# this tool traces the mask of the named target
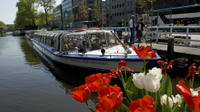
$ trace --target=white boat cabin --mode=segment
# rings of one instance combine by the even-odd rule
[[[41,43],[53,48],[53,50],[57,51],[63,54],[72,54],[91,55],[127,55],[125,56],[132,55],[136,55],[132,48],[127,48],[126,45],[123,44],[113,32],[108,30],[85,30],[87,31],[77,32],[47,32],[49,31],[43,32],[38,32],[34,34],[34,39]]]

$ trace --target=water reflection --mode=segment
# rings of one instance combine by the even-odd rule
[[[5,37],[0,37],[0,55],[2,55],[2,52],[5,47],[4,39],[5,41],[6,37]]]
[[[0,91],[0,107],[2,112],[25,112],[29,111],[30,112],[63,112],[69,111],[70,112],[88,112],[87,105],[76,102],[71,96],[71,90],[76,86],[84,82],[84,77],[81,73],[81,75],[77,75],[69,69],[65,67],[59,67],[48,60],[46,62],[44,58],[40,58],[36,52],[32,48],[29,44],[28,41],[23,38],[19,37],[15,37],[9,36],[11,37],[3,38],[5,37],[0,38],[0,86],[1,84]],[[93,105],[93,100],[89,102]]]
[[[29,65],[34,67],[36,65],[41,64],[41,62],[39,58],[35,53],[32,48],[32,43],[29,41],[25,40],[25,38],[22,38],[21,40],[21,44],[20,44],[22,52],[24,53],[24,56],[26,60],[27,64],[29,64]]]

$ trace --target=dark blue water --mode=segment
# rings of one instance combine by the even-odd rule
[[[58,67],[47,60],[41,59],[36,52],[32,49],[30,42],[24,38],[18,37],[9,36],[7,37],[0,37],[0,112],[88,112],[87,105],[76,102],[71,96],[71,91],[74,86],[71,82],[82,82],[78,80],[80,76],[75,77],[80,74],[70,72],[70,70],[66,68]],[[89,102],[93,105],[92,101]],[[74,85],[78,85],[77,83]]]

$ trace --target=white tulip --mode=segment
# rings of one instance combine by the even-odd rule
[[[133,78],[132,80],[135,86],[140,89],[144,89],[144,81],[145,77],[144,73],[134,73],[136,74],[132,74]]]
[[[161,105],[164,106],[162,105],[167,105],[167,101],[168,99],[168,103],[171,109],[173,106],[173,101],[171,97],[168,97],[165,93],[161,98]]]
[[[161,69],[154,67],[153,69],[149,70],[149,74],[148,72],[146,76],[144,73],[137,73],[133,74],[133,79],[132,79],[135,86],[140,89],[146,89],[148,91],[153,92],[157,92],[160,88],[160,81],[162,78],[162,73]]]
[[[156,67],[152,68],[150,71],[149,69],[149,73],[145,76],[144,83],[144,85],[146,90],[152,92],[157,92],[160,88],[160,81],[162,78],[162,72],[160,68],[157,68]]]
[[[161,80],[162,78],[162,70],[159,68],[154,67],[154,69],[153,67],[150,71],[149,69],[149,73],[153,78],[154,76],[154,80],[155,79]]]
[[[178,94],[174,97],[173,95],[171,96],[173,100],[173,101],[176,105],[177,102],[179,105],[182,103],[183,97],[179,94]]]
[[[144,88],[148,91],[153,92],[157,92],[159,90],[160,86],[160,80],[158,79],[154,79],[156,78],[151,76],[153,75],[148,74],[145,76],[144,83]]]

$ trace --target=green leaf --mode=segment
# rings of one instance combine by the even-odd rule
[[[132,80],[132,74],[128,79],[126,83],[126,91],[129,96],[131,99],[135,99],[135,97],[138,97],[138,92],[139,90],[138,89],[134,84]]]
[[[175,104],[174,105],[171,112],[179,112],[177,111],[179,107],[178,105],[180,104],[177,103]]]
[[[122,103],[121,107],[120,108],[120,112],[129,112],[129,107],[126,105]]]
[[[167,75],[163,75],[163,77],[161,81],[160,93],[161,95],[166,94],[169,96],[173,95],[172,94],[172,83],[170,77]]]

